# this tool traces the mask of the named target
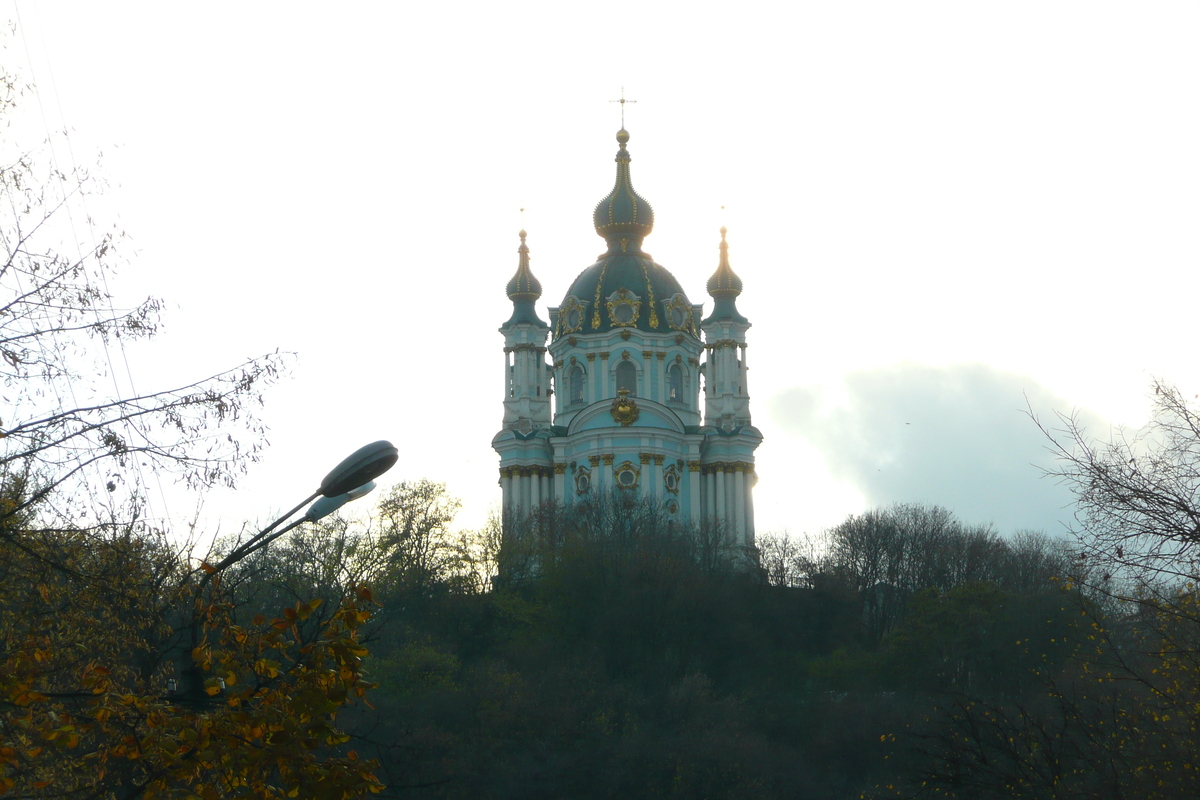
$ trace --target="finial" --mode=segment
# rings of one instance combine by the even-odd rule
[[[630,138],[629,134],[623,127],[617,132],[616,137],[621,149],[625,149],[626,145]]]

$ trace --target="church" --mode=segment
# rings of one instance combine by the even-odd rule
[[[574,279],[559,305],[548,308],[548,323],[535,310],[543,288],[531,271],[526,231],[521,230],[517,271],[506,286],[513,314],[501,327],[506,363],[502,430],[491,441],[499,456],[505,520],[526,519],[541,503],[556,502],[564,506],[625,493],[659,502],[669,518],[685,523],[718,525],[738,547],[754,548],[753,486],[756,481],[754,454],[763,437],[751,422],[746,353],[749,322],[735,306],[743,284],[730,265],[725,227],[720,230],[719,261],[706,286],[714,305],[706,318],[702,303],[693,304],[675,277],[643,250],[643,241],[653,230],[654,210],[632,187],[628,131],[618,131],[615,185],[594,209],[595,231],[606,242],[606,251]]]

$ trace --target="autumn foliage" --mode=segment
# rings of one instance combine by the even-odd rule
[[[276,619],[256,618],[249,627],[230,624],[228,604],[222,601],[219,580],[198,596],[195,576],[180,571],[165,549],[132,536],[87,532],[26,535],[2,543],[0,637],[0,726],[0,794],[23,797],[265,797],[350,798],[379,788],[371,761],[359,758],[336,723],[340,708],[363,697],[369,686],[360,668],[366,651],[357,638],[373,607],[370,591],[363,587],[329,610],[312,601],[283,609]],[[207,690],[197,697],[183,691],[180,673],[191,661]],[[316,621],[304,636],[297,622]]]

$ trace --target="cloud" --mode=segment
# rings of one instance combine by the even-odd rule
[[[774,396],[769,404],[772,420],[785,430],[809,441],[822,455],[833,474],[857,487],[873,508],[896,502],[922,502],[946,506],[968,523],[993,522],[1003,533],[1026,528],[1058,533],[1073,514],[1073,496],[1043,472],[1056,464],[1044,437],[1028,414],[1030,408],[1041,417],[1053,421],[1053,412],[1076,413],[1086,429],[1103,436],[1109,429],[1108,423],[1092,413],[1075,408],[1026,376],[1003,372],[981,364],[958,365],[944,368],[906,364],[854,373],[845,378],[844,397],[835,403],[817,387],[793,387]]]

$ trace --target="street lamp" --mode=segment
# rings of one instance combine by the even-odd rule
[[[203,589],[213,576],[305,522],[314,522],[328,515],[346,503],[364,496],[375,487],[375,480],[390,469],[398,459],[398,449],[388,441],[380,440],[360,448],[344,459],[326,475],[315,492],[233,551],[215,566],[204,565],[205,573],[196,587],[193,606],[196,610]],[[192,702],[208,699],[200,669],[191,659],[191,652],[197,645],[198,616],[195,609],[189,626],[191,646],[185,664],[181,671],[184,685],[181,698]],[[278,526],[289,519],[311,502],[305,514],[277,531]]]
[[[313,522],[331,513],[345,503],[365,495],[374,488],[374,480],[392,467],[398,459],[398,450],[389,441],[381,440],[358,449],[327,474],[315,492],[246,542],[235,549],[203,576],[198,588],[202,589],[211,576],[273,541],[304,522]],[[278,531],[273,530],[313,500],[316,500],[303,516]]]

